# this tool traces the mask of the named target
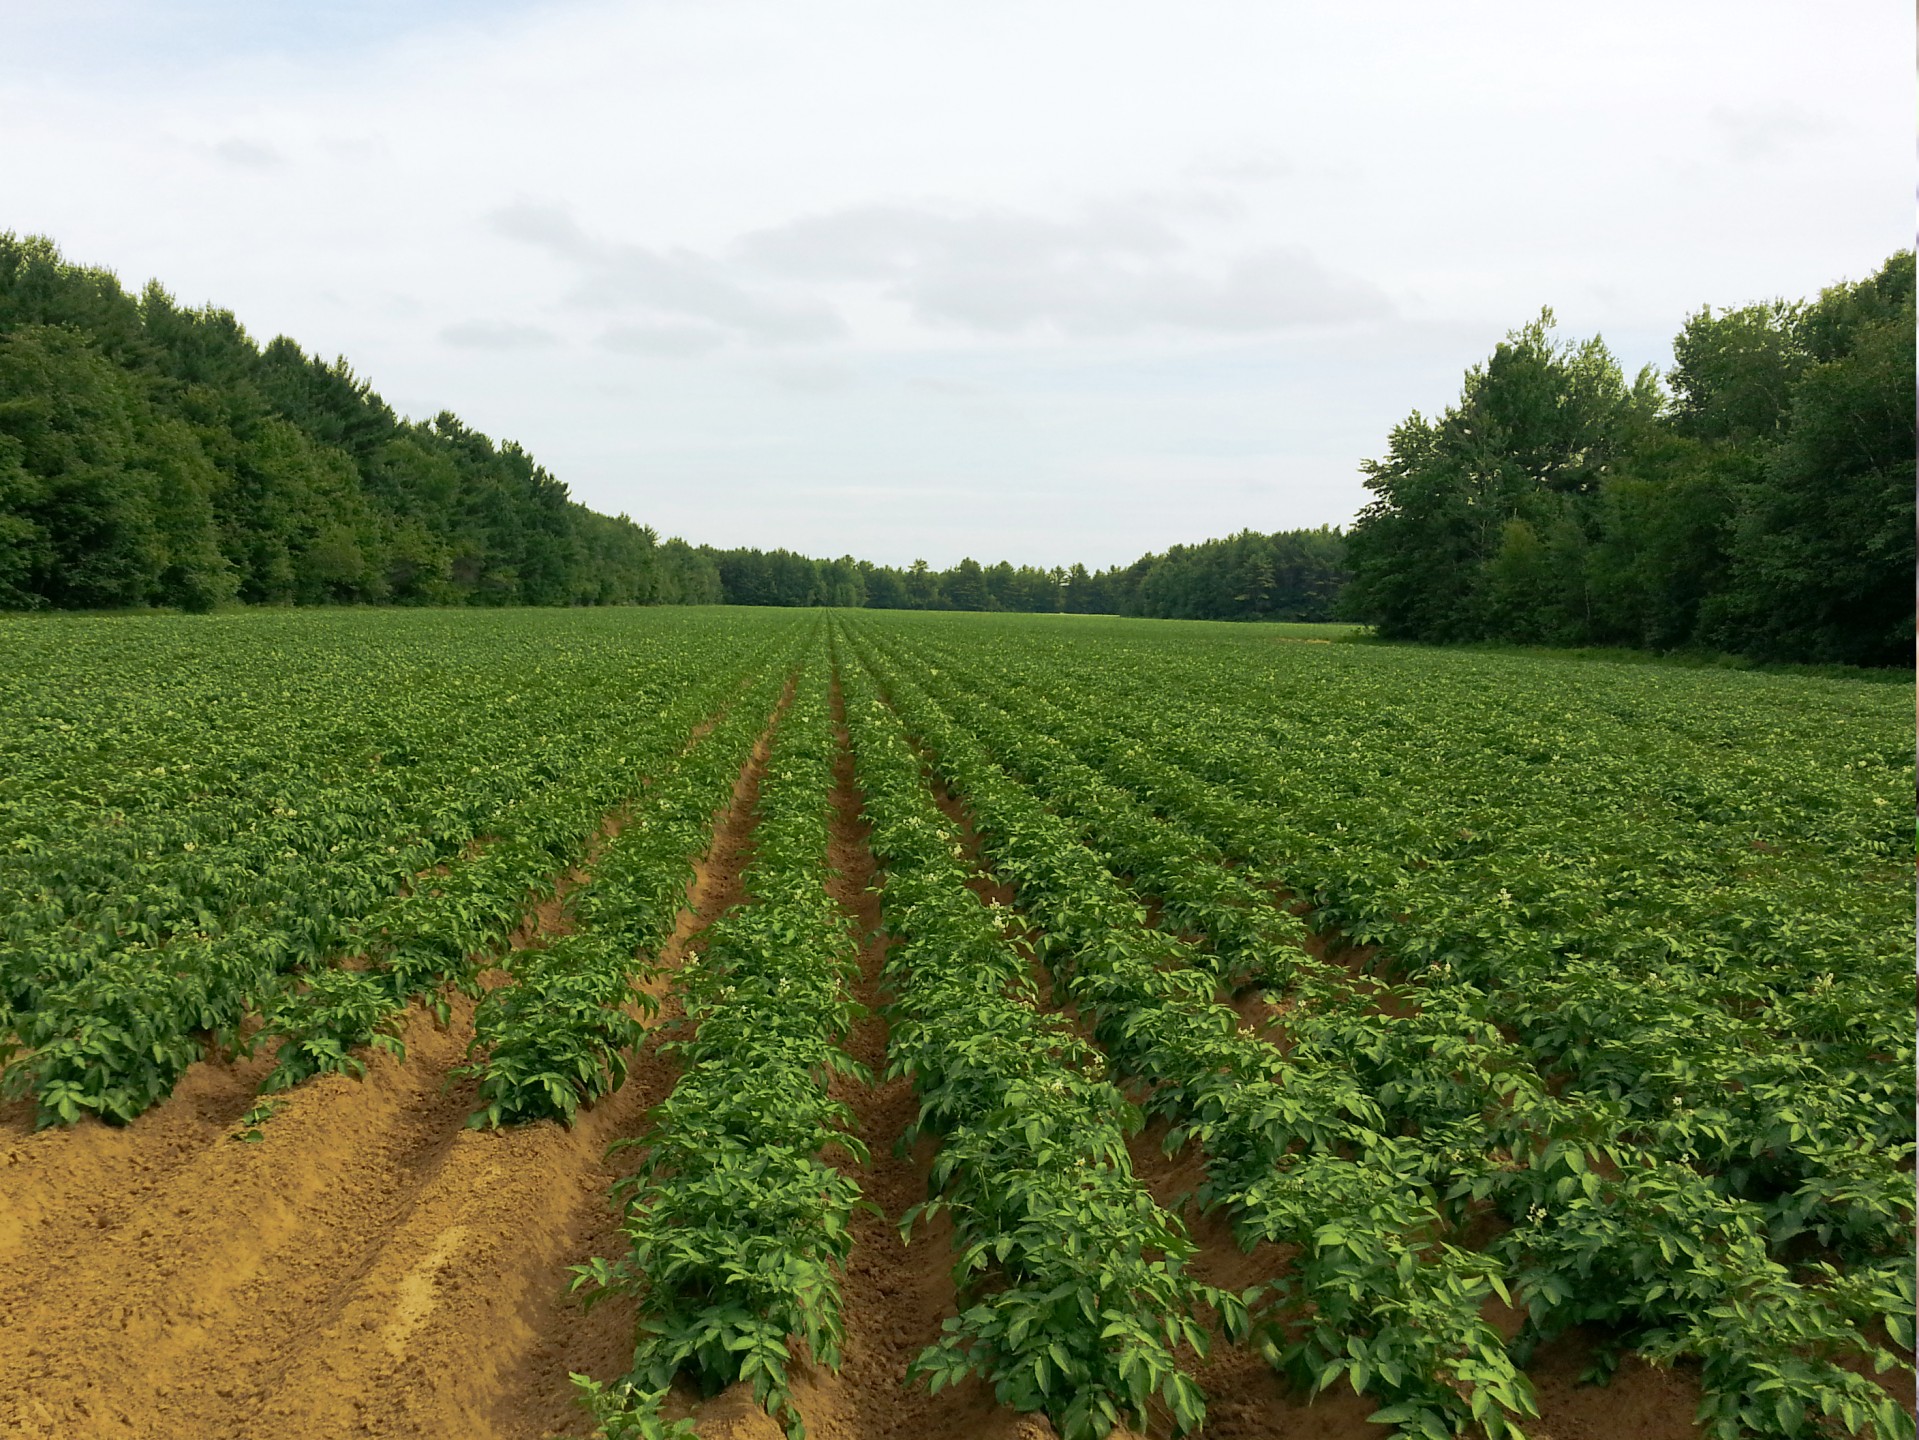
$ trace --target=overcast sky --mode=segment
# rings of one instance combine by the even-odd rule
[[[1365,498],[1356,469],[1409,410],[1441,408],[1502,334],[1552,304],[1567,335],[1603,333],[1630,370],[1663,362],[1688,310],[1788,295],[1866,274],[1912,237],[1913,14],[1905,0],[1446,3],[805,0],[450,0],[270,5],[257,0],[10,0],[0,52],[0,228],[51,235],[70,257],[232,309],[253,334],[347,357],[404,414],[453,410],[478,429],[519,440],[586,502],[697,541],[906,560],[1120,563],[1180,540],[1348,521]]]

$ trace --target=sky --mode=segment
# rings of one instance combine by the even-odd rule
[[[966,5],[870,0],[398,0],[264,5],[255,0],[11,0],[0,60],[0,230],[50,235],[70,258],[232,310],[259,341],[284,332],[324,356],[345,355],[402,414],[456,413],[472,427],[520,442],[586,503],[697,542],[906,561],[1109,565],[1212,536],[1349,522],[1366,498],[1359,466],[1411,410],[1440,411],[1503,335],[1553,306],[1563,336],[1603,334],[1628,371],[1669,362],[1670,339],[1688,312],[1816,291],[1869,273],[1913,236],[1913,11],[1900,0],[1331,4],[1331,0],[972,0]]]

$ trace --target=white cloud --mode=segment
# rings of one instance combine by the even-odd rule
[[[1005,210],[965,212],[928,207],[870,206],[810,217],[746,236],[740,254],[779,273],[812,279],[875,282],[921,321],[1009,335],[1043,326],[1073,338],[1111,338],[1153,331],[1255,334],[1307,324],[1378,318],[1392,309],[1384,293],[1364,279],[1332,272],[1298,247],[1262,247],[1210,267],[1178,230],[1179,211],[1162,201],[1094,202],[1066,221]],[[1187,208],[1209,218],[1220,210],[1203,199]]]
[[[725,342],[723,333],[713,328],[685,324],[623,324],[610,327],[598,336],[596,343],[605,349],[623,354],[670,358],[688,357],[708,354]]]
[[[210,146],[211,153],[227,163],[245,168],[268,169],[279,167],[285,163],[285,157],[274,147],[239,137],[229,137]]]
[[[778,360],[766,362],[757,368],[764,378],[780,389],[799,395],[820,395],[837,394],[852,389],[858,382],[857,372],[849,366],[829,361]]]
[[[663,250],[636,244],[600,242],[588,236],[564,208],[520,203],[494,211],[486,220],[496,234],[543,248],[578,271],[566,297],[570,304],[590,310],[633,309],[702,321],[744,338],[767,343],[789,343],[837,338],[845,332],[844,322],[830,306],[802,299],[788,300],[737,279],[723,263],[682,248]]]
[[[1293,158],[1278,149],[1261,145],[1254,145],[1195,161],[1188,169],[1188,173],[1201,181],[1263,184],[1288,178],[1300,173],[1300,166]]]
[[[988,388],[972,382],[937,376],[915,375],[906,377],[903,383],[910,388],[929,394],[964,400],[972,400],[991,393]]]
[[[438,335],[445,343],[459,348],[482,350],[518,350],[546,348],[558,344],[558,336],[544,327],[499,320],[468,320],[443,326]]]
[[[1739,107],[1715,106],[1709,113],[1710,122],[1720,131],[1730,156],[1741,163],[1777,159],[1793,146],[1817,141],[1833,129],[1831,122],[1790,101]]]
[[[1103,262],[1113,258],[1162,259],[1182,250],[1182,242],[1163,217],[1146,205],[1109,201],[1065,222],[1005,209],[967,212],[900,205],[862,206],[804,218],[748,234],[739,247],[747,258],[788,274],[828,280],[894,278],[928,264],[946,269],[1004,269],[1027,263]]]
[[[832,297],[864,291],[903,307],[918,323],[1002,336],[1042,330],[1077,339],[1114,338],[1158,331],[1247,336],[1306,325],[1381,318],[1394,308],[1377,285],[1331,270],[1298,247],[1259,246],[1212,262],[1183,231],[1183,222],[1212,223],[1231,216],[1232,207],[1201,191],[1172,196],[1091,201],[1066,220],[1008,209],[977,211],[931,205],[872,205],[809,216],[753,231],[708,253],[596,239],[562,206],[521,201],[492,211],[484,221],[492,234],[540,249],[568,267],[565,303],[597,313],[638,309],[657,318],[608,331],[600,343],[640,354],[703,354],[725,337],[762,346],[840,340],[853,333]],[[698,325],[663,323],[660,316],[694,320]]]

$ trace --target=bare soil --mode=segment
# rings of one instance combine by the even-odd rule
[[[0,1151],[0,1433],[30,1440],[367,1435],[526,1440],[584,1427],[566,1372],[612,1377],[627,1368],[633,1318],[610,1303],[587,1315],[566,1294],[569,1265],[616,1252],[621,1239],[607,1193],[628,1162],[603,1154],[609,1141],[635,1132],[672,1085],[673,1073],[650,1046],[636,1057],[626,1085],[567,1129],[548,1123],[497,1133],[464,1128],[475,1101],[473,1081],[452,1079],[472,1032],[471,1004],[460,1000],[445,1031],[417,1008],[407,1019],[405,1064],[376,1053],[363,1080],[327,1075],[290,1093],[255,1145],[232,1141],[271,1058],[195,1066],[169,1101],[119,1131],[96,1124],[34,1135],[13,1114]],[[766,742],[763,738],[716,830],[662,960],[668,974],[707,918],[735,901]],[[566,928],[565,894],[588,878],[584,866],[556,879],[556,896],[531,908],[513,943],[540,944]]]
[[[1019,1416],[997,1405],[987,1389],[974,1383],[933,1396],[905,1375],[912,1358],[938,1338],[944,1318],[957,1312],[950,1270],[951,1228],[944,1218],[915,1228],[910,1244],[900,1238],[899,1223],[906,1210],[925,1199],[935,1140],[924,1137],[910,1153],[900,1154],[901,1139],[918,1114],[918,1100],[906,1078],[884,1079],[887,1039],[882,972],[889,947],[875,887],[879,880],[855,783],[838,684],[834,684],[833,709],[838,742],[829,861],[831,893],[854,922],[860,941],[860,971],[855,997],[866,1012],[849,1035],[846,1049],[876,1077],[872,1086],[836,1081],[834,1095],[849,1105],[871,1157],[868,1165],[840,1164],[882,1214],[860,1214],[843,1284],[845,1335],[842,1367],[837,1374],[813,1368],[796,1385],[795,1396],[813,1440],[1034,1440],[1052,1433],[1042,1419]]]
[[[1529,1371],[1542,1415],[1526,1429],[1532,1440],[1695,1440],[1702,1433],[1693,1421],[1701,1396],[1696,1374],[1688,1368],[1662,1371],[1628,1355],[1605,1388],[1578,1383],[1593,1358],[1593,1338],[1577,1330],[1540,1349]],[[1366,1419],[1380,1404],[1341,1385],[1309,1399],[1299,1394],[1251,1348],[1228,1344],[1215,1324],[1209,1354],[1191,1367],[1208,1397],[1207,1421],[1194,1440],[1376,1440],[1383,1430]],[[1201,1212],[1187,1201],[1204,1179],[1204,1160],[1190,1144],[1169,1158],[1163,1152],[1165,1122],[1154,1122],[1128,1143],[1133,1166],[1156,1203],[1181,1217],[1198,1249],[1191,1263],[1194,1274],[1208,1284],[1240,1290],[1279,1279],[1292,1256],[1289,1248],[1261,1243],[1250,1254],[1241,1249],[1224,1214]],[[1357,945],[1336,932],[1309,932],[1302,945],[1316,959],[1342,967],[1382,1013],[1403,1017],[1417,1008],[1393,992],[1375,947]],[[974,871],[968,882],[982,899],[1017,911],[1017,890],[1000,879],[987,859],[969,809],[928,764],[925,772],[936,804],[960,832]],[[1227,1000],[1247,1029],[1283,1043],[1284,1003],[1253,988]],[[1072,1007],[1055,1002],[1045,967],[1034,964],[1043,1003],[1084,1031]],[[1307,908],[1277,888],[1274,901],[1300,914]],[[1518,1329],[1518,1314],[1495,1315],[1508,1335]],[[1148,895],[1149,923],[1159,911],[1158,898]]]
[[[636,1134],[677,1077],[653,1044],[636,1054],[626,1085],[567,1130],[548,1123],[493,1134],[463,1128],[475,1100],[472,1082],[452,1079],[472,1034],[471,1004],[458,1000],[445,1030],[417,1009],[407,1017],[405,1064],[376,1054],[363,1081],[330,1075],[291,1092],[256,1144],[234,1143],[272,1055],[195,1065],[169,1100],[124,1129],[92,1123],[35,1135],[27,1106],[0,1108],[0,1435],[28,1440],[199,1440],[203,1437],[443,1437],[447,1440],[530,1440],[586,1430],[567,1372],[614,1378],[629,1363],[633,1313],[615,1300],[586,1313],[566,1292],[570,1266],[624,1245],[607,1192],[634,1159],[604,1154],[609,1141]],[[955,1308],[948,1226],[942,1220],[901,1241],[898,1220],[926,1195],[933,1139],[902,1155],[897,1145],[918,1109],[908,1081],[837,1085],[873,1155],[867,1165],[844,1164],[882,1214],[860,1216],[844,1283],[845,1361],[839,1373],[801,1368],[795,1394],[813,1440],[1049,1440],[1044,1419],[1010,1413],[977,1383],[931,1397],[905,1371]],[[1537,1440],[1694,1440],[1695,1378],[1627,1360],[1607,1390],[1577,1385],[1591,1342],[1575,1333],[1541,1350],[1531,1371],[1544,1417],[1527,1430]],[[1252,1350],[1218,1341],[1194,1370],[1210,1399],[1203,1440],[1376,1440],[1372,1403],[1341,1387],[1307,1404]],[[836,687],[840,747],[833,800],[831,888],[861,937],[857,997],[866,1010],[847,1046],[878,1077],[885,1071],[884,968],[888,945]],[[670,976],[711,918],[740,902],[771,722],[717,824],[653,983],[663,1023],[680,1015]],[[1237,1289],[1283,1276],[1290,1252],[1274,1245],[1241,1252],[1225,1219],[1184,1204],[1205,1173],[1192,1149],[1164,1156],[1157,1124],[1133,1139],[1133,1165],[1158,1202],[1182,1214],[1199,1249],[1192,1264],[1203,1280]],[[777,1440],[781,1432],[738,1388],[703,1404],[680,1397],[705,1440]],[[511,947],[542,945],[571,925],[566,902],[625,815],[613,814],[582,865],[555,879],[555,895],[529,907]],[[1011,907],[1017,896],[984,863],[966,807],[935,783],[935,797],[970,845],[980,898]],[[1372,956],[1334,942],[1316,952],[1369,976]],[[1249,1025],[1273,1014],[1256,996],[1235,1003]]]

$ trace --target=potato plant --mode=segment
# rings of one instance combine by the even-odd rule
[[[598,821],[579,810],[630,796],[649,745],[676,746],[745,669],[713,666],[700,629],[586,625],[550,634],[537,618],[437,617],[396,642],[360,643],[355,625],[336,619],[255,615],[212,626],[147,631],[149,654],[119,654],[115,689],[64,695],[14,684],[20,707],[0,743],[23,754],[17,772],[0,777],[0,815],[10,842],[0,848],[0,1093],[35,1099],[38,1124],[69,1124],[88,1114],[123,1124],[163,1098],[209,1047],[235,1047],[252,1014],[288,1045],[278,1085],[325,1068],[355,1069],[357,1049],[394,1040],[392,1011],[409,997],[470,978],[470,956],[511,930],[529,891],[549,882]],[[340,959],[367,956],[372,970],[329,973]],[[103,627],[89,643],[110,648],[119,631]],[[33,745],[9,738],[16,722],[34,734]]]
[[[1002,1404],[1046,1413],[1065,1440],[1086,1440],[1163,1415],[1177,1432],[1197,1427],[1204,1418],[1204,1396],[1176,1354],[1183,1345],[1204,1355],[1208,1339],[1197,1318],[1200,1305],[1213,1305],[1234,1333],[1245,1333],[1239,1297],[1197,1283],[1184,1268],[1193,1248],[1177,1218],[1154,1205],[1131,1171],[1124,1142],[1139,1116],[1107,1077],[1100,1053],[1054,1018],[1038,1013],[1028,960],[1005,936],[1002,920],[970,890],[962,836],[937,808],[897,722],[854,666],[842,665],[849,729],[876,857],[886,870],[882,909],[896,945],[886,971],[896,998],[889,1012],[889,1068],[910,1078],[921,1100],[919,1126],[941,1138],[929,1200],[908,1223],[943,1209],[953,1222],[961,1312],[912,1369],[936,1390],[970,1374],[990,1382]]]
[[[1445,1242],[1445,1222],[1417,1148],[1385,1134],[1387,1121],[1368,1088],[1343,1066],[1300,1064],[1240,1028],[1236,1013],[1213,998],[1218,978],[1185,942],[1147,927],[1145,911],[1059,820],[1007,774],[906,675],[880,661],[887,689],[908,725],[928,743],[935,767],[972,809],[996,871],[1017,883],[1019,902],[1041,932],[1042,955],[1121,1073],[1149,1085],[1148,1108],[1174,1122],[1168,1144],[1196,1141],[1209,1163],[1204,1200],[1224,1207],[1248,1245],[1260,1239],[1296,1245],[1303,1253],[1257,1312],[1264,1345],[1311,1392],[1344,1378],[1388,1402],[1381,1413],[1413,1432],[1521,1435],[1517,1422],[1537,1413],[1529,1385],[1480,1313],[1488,1296],[1503,1288],[1495,1262]]]
[[[1290,959],[1279,991],[1289,1060],[1345,1066],[1376,1101],[1453,1223],[1489,1202],[1514,1226],[1491,1253],[1533,1320],[1521,1342],[1591,1317],[1649,1358],[1697,1362],[1708,1391],[1700,1417],[1718,1434],[1911,1433],[1911,1418],[1847,1365],[1909,1367],[1911,1285],[1833,1279],[1909,1274],[1912,1239],[1910,903],[1885,863],[1902,842],[1884,814],[1911,753],[1836,705],[1823,729],[1804,718],[1826,699],[1822,682],[1734,681],[1768,689],[1713,709],[1685,708],[1697,678],[1640,669],[1576,684],[1592,702],[1583,715],[1543,689],[1529,708],[1511,690],[1533,678],[1518,661],[1287,655],[1276,671],[1337,675],[1347,704],[1323,714],[1310,687],[1222,673],[1214,656],[1141,645],[1134,653],[1045,651],[1038,645],[960,646],[952,634],[906,645],[876,626],[893,669],[941,695],[1022,778],[1057,741],[1079,761],[1034,780],[1095,853],[1132,853],[1084,769],[1312,904],[1308,923],[1391,956],[1403,1016],[1366,1015],[1330,976]],[[1460,689],[1478,668],[1506,686],[1495,696]],[[1130,877],[1146,889],[1175,876],[1143,866]],[[1835,702],[1873,699],[1871,687],[1831,688]],[[1540,680],[1569,684],[1570,673],[1527,662]],[[1695,1256],[1682,1283],[1668,1276],[1680,1256]]]
[[[823,648],[816,642],[802,663],[790,708],[776,722],[759,792],[751,858],[741,877],[749,900],[713,919],[676,976],[686,1009],[680,1032],[666,1047],[682,1071],[672,1092],[631,1145],[640,1159],[621,1187],[627,1252],[576,1267],[576,1285],[592,1304],[619,1293],[637,1302],[639,1321],[632,1367],[617,1389],[615,1409],[597,1392],[606,1432],[660,1430],[659,1407],[674,1379],[684,1374],[706,1395],[741,1380],[795,1440],[806,1434],[789,1388],[796,1347],[809,1362],[837,1370],[841,1360],[840,1274],[851,1244],[850,1220],[861,1202],[858,1184],[824,1157],[834,1151],[862,1161],[866,1153],[845,1106],[827,1093],[834,1076],[869,1079],[839,1045],[858,1011],[850,993],[856,954],[849,921],[826,889],[833,752]]]
[[[730,703],[708,733],[688,744],[677,757],[654,759],[661,773],[595,858],[589,882],[570,897],[577,928],[571,934],[506,956],[511,980],[483,993],[476,1008],[471,1073],[480,1077],[481,1108],[468,1120],[476,1129],[551,1117],[571,1124],[579,1108],[624,1083],[628,1053],[643,1037],[640,1015],[657,1011],[657,1000],[636,986],[656,972],[650,960],[672,933],[694,877],[694,863],[710,842],[716,815],[723,809],[785,681],[785,667],[776,661]]]

